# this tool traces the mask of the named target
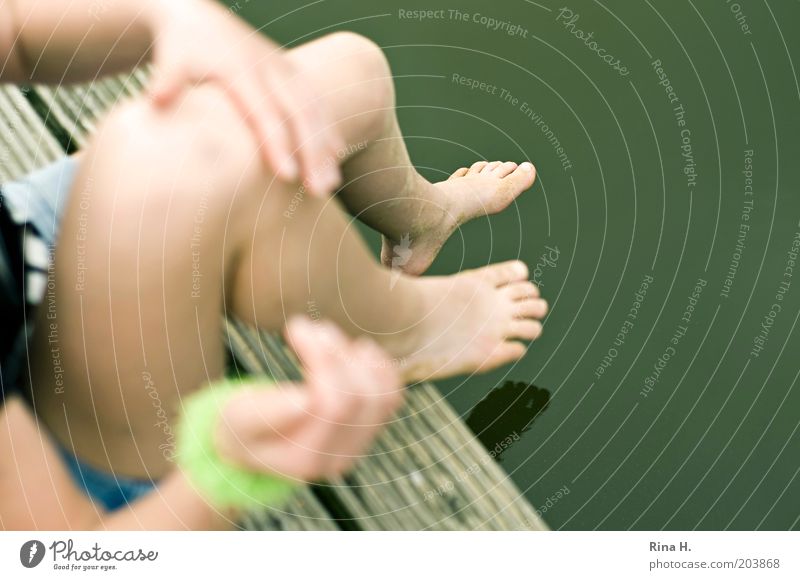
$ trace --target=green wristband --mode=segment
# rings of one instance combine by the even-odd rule
[[[281,505],[292,495],[298,484],[282,478],[255,472],[230,464],[220,457],[214,442],[214,433],[223,408],[232,397],[244,388],[264,388],[264,379],[259,379],[258,383],[250,381],[224,380],[213,384],[185,399],[183,414],[176,432],[177,461],[191,483],[202,496],[214,506],[221,509],[230,508],[247,509],[266,506],[275,507]]]

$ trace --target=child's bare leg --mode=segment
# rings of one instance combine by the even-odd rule
[[[460,224],[479,216],[496,213],[506,208],[518,195],[532,186],[536,173],[530,163],[477,162],[469,168],[461,168],[441,183],[431,184],[417,172],[411,162],[396,118],[393,80],[390,68],[379,47],[365,38],[352,33],[341,33],[328,36],[294,49],[291,54],[297,65],[317,86],[336,122],[343,128],[349,147],[342,155],[347,161],[342,165],[344,184],[340,197],[351,213],[384,235],[383,263],[411,274],[419,274],[429,266],[443,244]],[[398,243],[407,251],[398,254],[393,249]]]
[[[94,466],[133,476],[161,476],[167,471],[173,425],[183,395],[223,372],[220,314],[226,307],[238,316],[269,329],[279,329],[289,315],[318,312],[352,333],[370,333],[395,356],[407,380],[492,368],[521,356],[525,347],[515,340],[536,338],[545,309],[521,264],[514,262],[446,278],[417,279],[391,273],[374,261],[335,200],[295,199],[297,188],[277,181],[264,170],[250,133],[223,95],[206,87],[189,92],[178,106],[167,112],[155,112],[144,100],[125,105],[109,116],[84,157],[61,233],[55,261],[55,320],[44,307],[33,352],[36,409],[60,441]],[[53,346],[65,373],[57,378],[53,371]]]

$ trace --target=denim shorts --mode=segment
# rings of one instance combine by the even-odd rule
[[[16,181],[2,184],[2,207],[13,224],[19,228],[24,266],[24,290],[27,315],[25,319],[30,322],[34,317],[30,314],[42,301],[46,289],[48,268],[57,240],[60,224],[69,194],[77,172],[78,164],[75,158],[65,157]],[[120,477],[98,470],[81,462],[73,453],[61,448],[60,453],[76,485],[92,499],[109,511],[125,505],[153,490],[156,482]],[[28,336],[35,331],[31,326],[20,329]]]
[[[156,485],[155,481],[118,476],[92,467],[79,460],[71,451],[59,446],[59,451],[74,482],[92,501],[102,506],[109,511],[125,506],[152,491]]]

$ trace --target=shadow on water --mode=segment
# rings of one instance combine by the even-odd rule
[[[515,381],[506,381],[503,385],[495,388],[473,408],[466,419],[467,424],[493,457],[500,462],[504,453],[514,444],[519,441],[524,433],[529,430],[534,420],[548,407],[550,399],[550,391],[528,383]]]

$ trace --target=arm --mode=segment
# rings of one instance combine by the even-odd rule
[[[393,416],[402,402],[403,387],[385,352],[366,339],[352,340],[329,323],[298,320],[289,323],[286,336],[306,366],[306,383],[277,385],[271,389],[246,390],[231,400],[222,412],[215,436],[219,453],[230,462],[250,470],[281,475],[293,480],[312,481],[347,472],[356,458],[364,454],[384,424]],[[99,510],[75,487],[46,431],[38,425],[23,400],[12,397],[0,411],[0,529],[17,529],[194,530],[226,529],[236,517],[231,513],[221,513],[202,499],[178,469],[173,470],[155,490],[127,507],[108,514]]]
[[[6,0],[0,9],[0,17],[6,30],[0,30],[4,54],[10,56],[11,68],[2,71],[0,80],[7,82],[37,82],[52,83],[88,80],[102,74],[118,72],[132,68],[149,57],[153,29],[162,7],[158,0],[70,0],[66,3],[62,0]],[[184,0],[168,0],[167,4]]]
[[[130,69],[152,57],[154,72],[150,90],[155,106],[165,108],[174,104],[181,92],[199,83],[211,82],[226,92],[258,139],[260,156],[278,177],[287,181],[303,180],[311,193],[320,196],[330,195],[340,181],[338,155],[345,145],[336,126],[330,123],[325,101],[314,94],[313,87],[279,45],[266,38],[214,0],[0,0],[0,82],[30,82],[59,83],[93,79],[101,75]]]
[[[37,424],[25,403],[18,398],[11,398],[0,411],[0,529],[11,530],[47,529],[52,530],[86,529],[125,530],[225,529],[231,526],[232,514],[222,514],[210,506],[199,496],[178,470],[174,470],[155,491],[126,508],[106,514],[75,487],[46,431]]]

